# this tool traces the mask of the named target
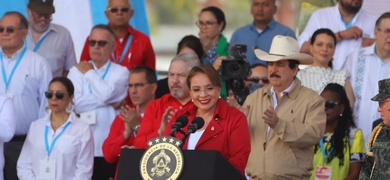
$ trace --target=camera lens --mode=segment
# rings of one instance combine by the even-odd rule
[[[240,70],[240,65],[236,63],[233,64],[232,63],[230,68],[232,71],[233,72]]]

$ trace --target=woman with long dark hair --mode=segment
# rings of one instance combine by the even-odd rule
[[[360,169],[362,165],[363,159],[365,152],[365,147],[363,134],[361,130],[357,128],[353,120],[352,112],[348,98],[344,89],[340,84],[332,83],[327,85],[321,95],[325,100],[325,109],[327,117],[327,120],[325,132],[323,139],[315,146],[315,153],[313,165],[314,165],[314,169],[312,173],[311,179],[315,179],[315,177],[332,177],[329,179],[358,179]]]

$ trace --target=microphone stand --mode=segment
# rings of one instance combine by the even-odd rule
[[[184,133],[184,130],[182,134],[184,135],[184,136],[181,141],[183,143],[181,144],[180,144],[179,148],[182,149],[183,149],[184,144],[189,134],[190,133]]]

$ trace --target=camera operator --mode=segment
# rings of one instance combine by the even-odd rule
[[[263,64],[255,64],[251,66],[251,71],[250,75],[246,81],[245,83],[247,88],[249,89],[249,94],[253,93],[256,90],[260,88],[268,85],[269,83],[268,77],[267,66]]]

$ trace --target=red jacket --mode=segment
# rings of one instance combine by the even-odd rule
[[[228,105],[225,101],[220,99],[218,102],[217,107],[212,119],[206,128],[195,147],[196,150],[217,150],[237,169],[245,176],[245,169],[248,159],[251,147],[250,142],[249,130],[247,120],[244,114],[235,108]],[[189,126],[196,115],[197,107],[193,106],[192,108],[183,111],[184,113],[179,112],[175,114],[174,120],[175,118],[182,114],[187,115],[189,122],[187,126],[182,129],[187,132]],[[170,121],[164,133],[165,136],[170,136],[171,127],[175,121]],[[181,133],[175,133],[176,137],[180,140],[184,137]],[[188,137],[183,147],[187,149]]]
[[[125,48],[128,38],[131,33],[133,37],[130,46],[121,65],[126,67],[130,70],[135,67],[140,65],[144,65],[149,67],[155,70],[155,66],[156,60],[154,51],[150,41],[149,37],[141,32],[134,29],[130,26],[128,26],[128,33],[125,37],[122,43],[120,43],[119,39],[115,37],[116,47],[114,53],[116,59],[120,59],[121,55]],[[80,61],[87,61],[91,60],[88,43],[89,37],[87,37],[84,47],[82,52]],[[111,56],[110,59],[111,61],[116,62]]]
[[[170,94],[166,94],[160,98],[153,101],[146,107],[143,118],[141,123],[140,128],[135,139],[132,145],[138,148],[144,149],[148,148],[147,143],[150,140],[159,136],[158,134],[158,130],[160,127],[162,117],[168,107],[171,106],[175,112],[175,110],[183,109],[187,109],[193,105],[192,100],[183,105],[176,99]]]
[[[103,155],[105,159],[108,163],[117,163],[119,159],[119,155],[121,150],[121,147],[125,145],[132,146],[134,139],[134,134],[132,133],[127,141],[124,138],[123,133],[125,129],[125,123],[120,117],[120,115],[117,115],[114,120],[111,126],[110,131],[108,136],[104,142],[102,147]]]

